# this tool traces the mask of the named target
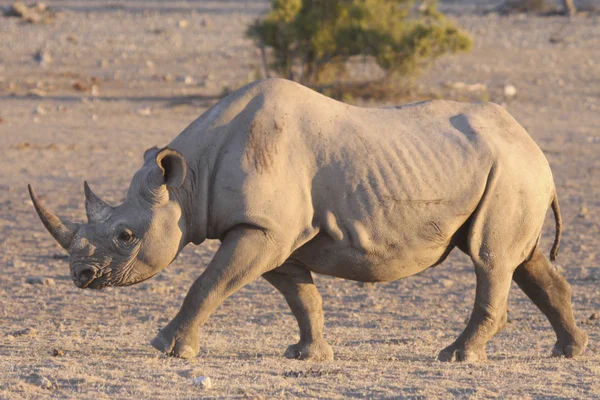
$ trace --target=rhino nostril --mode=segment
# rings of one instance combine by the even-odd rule
[[[81,288],[85,288],[94,280],[96,273],[96,269],[92,267],[87,267],[89,268],[86,268],[76,272],[77,285]]]

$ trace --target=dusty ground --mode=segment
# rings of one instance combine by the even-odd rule
[[[14,18],[0,19],[0,398],[197,398],[201,397],[442,398],[583,398],[600,397],[600,322],[587,319],[600,309],[600,62],[600,16],[589,15],[575,18],[483,15],[481,11],[497,2],[448,1],[443,5],[477,40],[472,54],[442,59],[419,81],[422,86],[451,97],[474,97],[444,89],[445,82],[483,83],[488,91],[475,96],[502,103],[529,131],[547,155],[555,175],[566,229],[557,265],[571,282],[576,316],[591,338],[588,353],[578,361],[548,358],[555,337],[546,319],[514,285],[510,300],[510,324],[488,346],[489,362],[477,365],[437,363],[436,353],[455,339],[465,325],[474,297],[474,275],[468,259],[456,252],[442,266],[398,282],[368,286],[319,276],[315,277],[325,302],[326,336],[335,349],[334,363],[305,363],[281,358],[287,345],[297,340],[297,327],[282,297],[264,281],[254,282],[224,303],[203,328],[201,355],[191,362],[159,355],[147,344],[177,311],[189,286],[209,261],[219,243],[186,248],[173,265],[151,281],[133,287],[108,289],[101,292],[78,290],[70,281],[64,254],[41,225],[26,194],[26,183],[33,183],[41,197],[60,214],[78,221],[84,219],[82,181],[86,178],[97,192],[113,204],[120,201],[146,147],[166,144],[219,97],[226,88],[235,88],[255,78],[260,58],[243,33],[246,25],[266,10],[265,1],[62,1],[49,2],[63,13],[51,24],[25,24]],[[211,376],[215,388],[205,392],[191,383],[199,375]],[[37,276],[54,278],[55,286],[27,284],[26,279]],[[505,99],[503,89],[508,82],[519,90],[514,99]],[[550,245],[553,223],[545,225],[545,249]]]

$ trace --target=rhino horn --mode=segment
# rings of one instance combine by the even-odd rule
[[[70,248],[76,233],[79,227],[79,225],[66,220],[62,220],[42,205],[30,184],[28,186],[29,193],[34,206],[41,220],[46,228],[62,247],[67,250]]]
[[[99,223],[106,221],[111,215],[113,211],[113,208],[93,193],[86,181],[84,181],[85,205],[88,222]]]

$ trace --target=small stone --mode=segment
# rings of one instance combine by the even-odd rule
[[[504,96],[510,98],[516,96],[517,92],[517,91],[516,87],[511,84],[506,84],[504,87]]]
[[[91,86],[91,95],[95,97],[99,96],[99,90],[98,86],[94,84],[94,85]]]
[[[590,315],[589,320],[596,320],[600,318],[600,315],[596,312],[595,312]]]
[[[60,357],[64,356],[64,353],[62,349],[54,349],[52,353],[53,356],[56,357]]]
[[[84,91],[88,90],[88,86],[81,82],[77,81],[75,82],[74,82],[72,86],[73,88],[74,89],[78,91]]]
[[[190,23],[186,20],[179,20],[178,22],[178,26],[181,28],[186,28],[189,24]]]
[[[151,116],[152,114],[152,110],[150,107],[146,107],[138,110],[137,113],[142,116]]]
[[[41,115],[45,115],[47,114],[47,110],[42,106],[41,105],[37,105],[35,111],[36,114]]]
[[[579,217],[586,217],[588,215],[589,211],[587,207],[583,206],[582,206],[579,213]]]
[[[206,376],[200,376],[193,379],[193,384],[200,387],[201,388],[206,390],[212,388],[212,383],[210,378]]]
[[[39,50],[34,56],[34,60],[36,61],[41,65],[46,65],[52,62],[52,58],[49,52],[45,50]]]
[[[107,68],[109,65],[109,61],[105,59],[101,59],[98,63],[98,66],[101,68]]]
[[[55,282],[52,278],[44,277],[30,277],[26,279],[26,283],[28,284],[35,285],[40,285],[48,287],[53,287],[55,286]]]
[[[445,288],[450,288],[454,285],[454,281],[450,279],[438,279],[438,283]]]
[[[35,88],[37,89],[32,89],[28,91],[27,95],[31,97],[44,97],[47,95],[46,91],[39,89]]]
[[[190,76],[180,76],[179,78],[178,76],[178,81],[182,82],[186,85],[193,85],[195,82],[194,78]]]

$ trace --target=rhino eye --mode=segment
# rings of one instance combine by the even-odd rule
[[[121,241],[125,243],[130,243],[132,242],[134,238],[133,234],[129,231],[128,230],[124,230],[119,233],[118,238]]]

